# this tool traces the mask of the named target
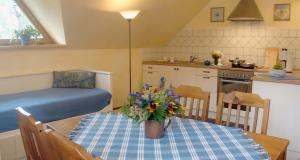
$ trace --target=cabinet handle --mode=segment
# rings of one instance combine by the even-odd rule
[[[148,72],[148,74],[152,74],[154,72]]]
[[[148,69],[153,69],[153,67],[148,67]]]
[[[205,79],[210,79],[210,77],[202,77]]]
[[[210,73],[210,71],[202,71],[205,73]]]

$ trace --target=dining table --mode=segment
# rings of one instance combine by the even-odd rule
[[[83,147],[95,157],[99,157],[104,160],[126,159],[131,160],[151,160],[155,159],[160,160],[187,159],[198,160],[269,160],[267,159],[280,160],[286,160],[287,147],[289,143],[288,140],[275,137],[247,132],[239,128],[233,128],[186,118],[174,117],[171,120],[171,124],[165,131],[165,135],[159,139],[151,139],[146,137],[144,133],[144,124],[136,123],[122,114],[114,112],[106,113],[102,112],[86,115],[69,134],[69,139]]]

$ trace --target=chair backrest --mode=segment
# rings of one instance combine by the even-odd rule
[[[236,111],[235,120],[234,125],[235,123],[235,127],[239,127],[240,123],[241,116],[241,112],[244,112],[245,112],[244,116],[244,121],[243,125],[244,125],[243,129],[246,131],[250,131],[248,126],[250,113],[254,109],[253,123],[252,128],[252,132],[256,132],[259,114],[259,109],[263,110],[261,129],[261,134],[267,134],[270,105],[270,100],[266,99],[263,99],[259,96],[255,94],[239,92],[234,91],[229,94],[226,94],[220,93],[219,98],[218,106],[217,110],[216,123],[221,125],[223,123],[223,119],[224,113],[223,115],[224,105],[228,104],[227,112],[226,117],[226,126],[230,126],[232,117],[232,111],[234,110]],[[234,108],[233,110],[233,105],[237,105],[236,110]],[[240,108],[245,108],[245,111],[244,111]]]
[[[58,133],[57,131],[54,131],[50,129],[50,130],[45,131],[47,139],[50,143],[51,145],[51,149],[53,152],[56,158],[56,160],[100,160],[100,158],[93,158],[93,156],[80,146],[81,145],[76,144]]]
[[[92,155],[87,152],[80,146],[74,143],[61,135],[52,127],[48,125],[44,125],[40,122],[36,121],[30,114],[21,108],[17,108],[16,110],[22,138],[24,145],[26,154],[28,160],[101,160],[98,158],[93,158]]]
[[[185,85],[182,85],[175,89],[174,93],[177,95],[181,96],[183,99],[183,106],[187,108],[189,108],[188,113],[183,113],[181,116],[187,117],[191,119],[206,121],[208,120],[209,104],[210,97],[210,93],[208,92],[203,91],[202,89],[198,87]],[[194,109],[196,109],[196,110],[195,114],[193,114]],[[188,103],[188,99],[190,99],[189,104]],[[194,106],[195,102],[197,102],[196,107],[195,104]],[[202,113],[200,117],[200,110]],[[201,110],[201,103],[202,105],[202,111]]]
[[[44,128],[42,123],[35,120],[32,115],[27,112],[21,108],[20,107],[16,109],[16,116],[18,121],[22,139],[23,141],[24,148],[26,153],[26,156],[28,160],[50,160],[51,158],[51,154],[49,151],[49,146],[45,140],[44,134],[42,132]]]

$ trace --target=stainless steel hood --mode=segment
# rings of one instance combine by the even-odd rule
[[[262,21],[264,20],[256,4],[255,0],[241,0],[237,6],[233,11],[229,17],[228,16],[228,20],[235,21]]]

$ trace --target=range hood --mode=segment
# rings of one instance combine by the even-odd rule
[[[228,20],[235,21],[262,21],[264,20],[261,13],[260,12],[256,4],[255,0],[241,0],[237,6],[233,11],[228,18]]]

